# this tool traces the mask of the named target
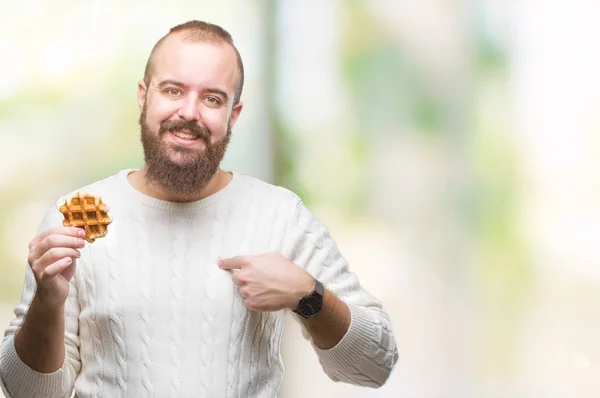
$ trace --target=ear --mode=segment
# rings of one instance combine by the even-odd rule
[[[244,104],[240,101],[235,105],[233,107],[230,118],[230,127],[234,126],[242,110]]]
[[[140,110],[142,110],[144,106],[146,100],[147,88],[143,80],[142,80],[138,82],[138,105]]]

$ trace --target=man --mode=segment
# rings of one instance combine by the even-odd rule
[[[30,246],[23,300],[15,309],[16,319],[10,324],[1,347],[0,376],[7,397],[69,397],[74,390],[77,397],[276,397],[284,372],[279,350],[286,310],[294,311],[326,374],[333,380],[373,387],[381,386],[388,378],[398,356],[388,317],[377,300],[363,290],[327,231],[293,192],[235,172],[227,172],[219,168],[231,135],[231,130],[242,111],[243,63],[228,33],[219,26],[192,20],[174,28],[154,46],[138,89],[141,135],[146,162],[140,170],[125,170],[81,189],[101,197],[109,206],[113,220],[105,237],[86,245],[80,228],[64,227],[58,207],[74,193],[59,199],[46,216]]]

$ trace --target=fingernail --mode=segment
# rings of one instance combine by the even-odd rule
[[[78,236],[83,237],[85,236],[85,232],[84,230],[80,230],[78,233]]]

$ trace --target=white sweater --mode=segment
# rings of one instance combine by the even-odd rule
[[[14,398],[69,397],[74,389],[77,397],[275,397],[284,374],[280,345],[284,324],[284,311],[265,313],[249,311],[245,307],[229,274],[216,265],[218,258],[278,252],[309,272],[350,307],[352,319],[349,330],[337,346],[324,351],[313,345],[325,373],[333,380],[374,387],[382,385],[390,374],[398,355],[389,320],[378,301],[362,288],[323,225],[308,210],[294,193],[237,172],[224,189],[205,199],[189,203],[175,203],[156,200],[135,190],[127,181],[128,169],[80,190],[102,196],[113,219],[107,235],[82,249],[65,308],[65,343],[67,355],[61,370],[48,374],[36,372],[21,361],[15,352],[14,335],[24,318],[35,290],[35,281],[28,265],[22,302],[15,308],[15,318],[5,333],[0,355],[0,383],[6,396]],[[40,231],[63,224],[58,208],[70,194],[59,199],[43,220]]]

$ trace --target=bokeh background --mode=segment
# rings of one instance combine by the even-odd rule
[[[246,65],[245,106],[223,166],[294,189],[326,225],[365,287],[382,300],[392,319],[400,354],[396,369],[383,389],[371,390],[334,383],[321,372],[316,357],[292,320],[287,324],[283,350],[287,370],[279,397],[542,398],[600,397],[600,61],[600,3],[589,0],[226,0],[218,1],[99,0],[1,1],[0,35],[0,329],[6,328],[21,294],[28,245],[46,211],[58,196],[123,169],[142,165],[135,89],[152,46],[171,26],[193,18],[219,23],[231,32]]]

